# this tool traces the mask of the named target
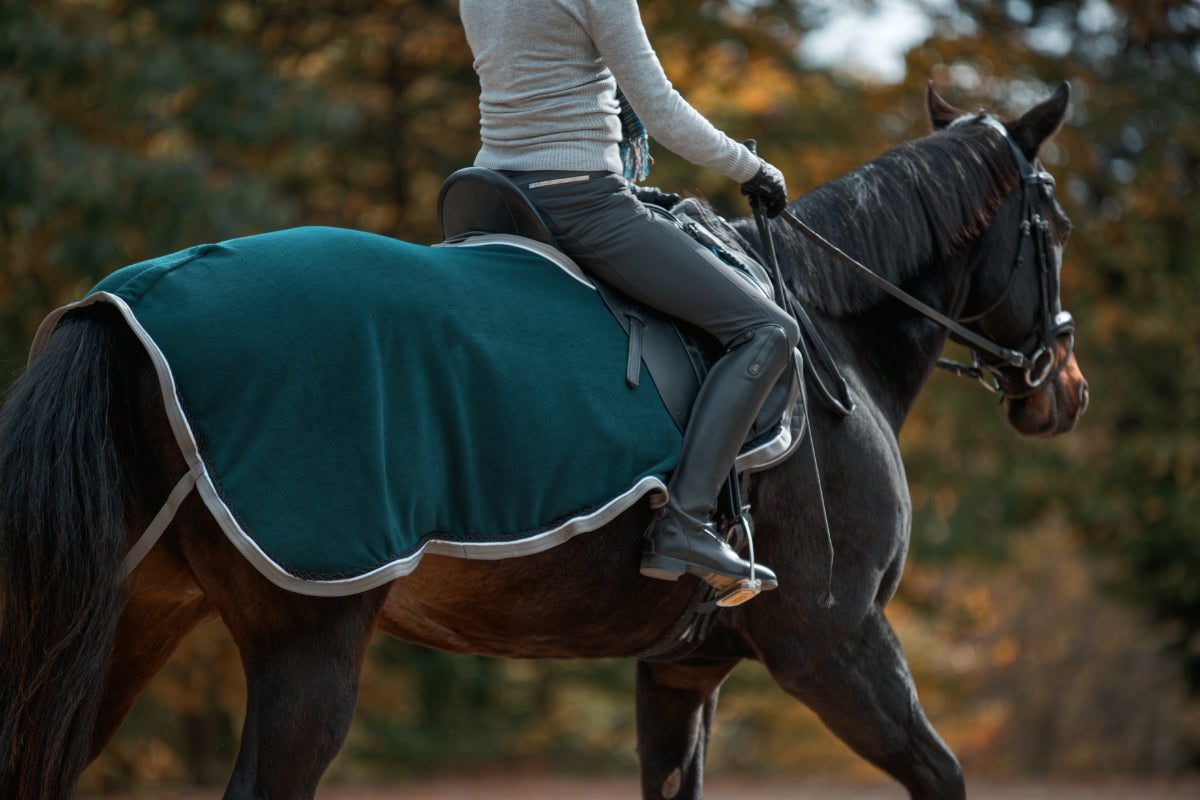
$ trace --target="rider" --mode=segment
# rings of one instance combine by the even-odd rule
[[[669,501],[647,530],[640,572],[651,577],[676,581],[685,571],[707,580],[730,605],[749,599],[752,572],[768,589],[777,586],[775,573],[761,565],[751,565],[716,534],[711,517],[716,498],[743,441],[769,391],[789,361],[800,334],[795,321],[747,279],[673,225],[648,211],[638,197],[631,182],[646,176],[645,132],[682,157],[740,182],[744,193],[761,200],[770,216],[777,216],[788,203],[784,178],[777,169],[714,127],[674,90],[646,36],[636,0],[460,0],[460,13],[481,85],[481,146],[474,164],[502,172],[517,183],[546,218],[561,247],[589,273],[640,302],[700,327],[718,340],[724,351],[705,379],[692,410],[678,464],[668,484]]]

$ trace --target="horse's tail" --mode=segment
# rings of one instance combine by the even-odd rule
[[[122,561],[127,539],[123,516],[122,462],[119,440],[128,429],[120,405],[123,364],[120,345],[122,330],[110,308],[97,306],[65,316],[46,348],[14,386],[0,416],[0,800],[56,800],[69,797],[87,761],[124,595]]]

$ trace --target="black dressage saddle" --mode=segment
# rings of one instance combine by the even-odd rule
[[[702,331],[641,304],[595,279],[591,279],[603,301],[627,334],[629,342],[626,379],[631,386],[638,385],[643,363],[680,432],[685,430],[693,402],[705,375],[720,353],[716,340]],[[561,252],[546,220],[515,183],[502,174],[481,167],[468,167],[455,172],[446,180],[439,193],[437,210],[441,232],[446,245],[458,244],[480,235],[499,234],[522,237]],[[778,437],[782,429],[796,423],[791,414],[798,390],[794,370],[785,370],[747,436],[744,453]],[[771,286],[765,270],[750,257],[727,246],[696,219],[649,205],[653,212],[665,216],[732,265],[749,273],[770,294]]]

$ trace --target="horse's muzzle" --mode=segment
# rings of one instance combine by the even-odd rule
[[[1058,374],[1039,391],[1027,397],[1018,399],[1006,398],[1005,403],[1009,423],[1022,435],[1034,437],[1052,437],[1071,431],[1088,406],[1089,398],[1088,384],[1081,371],[1066,337],[1060,337],[1055,347],[1056,359],[1063,359]]]

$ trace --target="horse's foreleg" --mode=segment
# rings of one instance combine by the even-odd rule
[[[313,797],[320,778],[343,744],[354,712],[365,651],[389,587],[382,587],[361,595],[327,598],[291,594],[271,584],[234,551],[223,537],[208,537],[188,544],[188,560],[239,649],[247,682],[247,707],[237,762],[225,793],[225,799],[294,800]]]
[[[960,764],[928,722],[918,701],[915,685],[896,636],[881,609],[873,604],[856,632],[814,669],[797,669],[781,647],[770,654],[766,664],[779,685],[815,711],[827,727],[855,751],[904,785],[912,797],[948,800],[966,797]]]
[[[649,800],[697,800],[701,797],[704,760],[709,740],[719,687],[738,660],[722,660],[671,664],[637,663],[637,736],[643,797]]]

